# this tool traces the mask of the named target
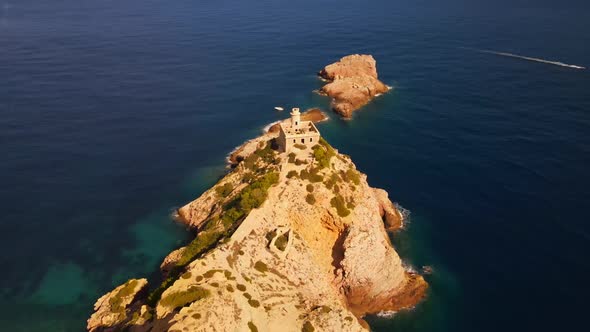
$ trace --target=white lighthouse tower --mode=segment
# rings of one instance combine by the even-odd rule
[[[290,114],[291,116],[291,128],[296,129],[294,130],[299,130],[300,128],[301,123],[300,118],[300,113],[299,108],[293,108]]]

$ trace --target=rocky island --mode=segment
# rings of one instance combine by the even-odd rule
[[[367,314],[412,307],[424,297],[427,285],[422,276],[406,270],[400,258],[392,246],[386,231],[399,228],[403,223],[403,217],[384,190],[370,187],[364,174],[358,171],[351,159],[334,148],[322,138],[312,121],[303,119],[296,108],[289,118],[280,123],[278,128],[245,143],[231,170],[216,184],[196,199],[177,210],[179,220],[198,233],[189,244],[170,253],[161,264],[163,282],[149,287],[147,279],[132,279],[99,298],[86,328],[90,331],[365,331],[369,327],[362,317]]]
[[[319,92],[332,98],[332,109],[344,118],[351,118],[352,112],[365,105],[378,95],[388,91],[389,87],[380,81],[378,78],[375,59],[370,55],[363,55],[356,54],[342,57],[339,61],[327,66],[317,74],[329,83],[322,87]]]

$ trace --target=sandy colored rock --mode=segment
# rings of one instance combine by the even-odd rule
[[[108,331],[110,327],[120,326],[126,324],[130,319],[130,312],[129,307],[142,293],[146,288],[148,284],[147,279],[131,279],[124,284],[119,286],[112,291],[104,295],[98,299],[94,306],[94,312],[87,322],[87,327],[88,331]]]
[[[352,117],[352,112],[365,105],[378,95],[386,92],[390,89],[383,83],[378,78],[375,59],[370,55],[362,55],[354,54],[342,58],[337,62],[329,65],[319,72],[319,76],[330,82],[320,89],[320,93],[325,94],[332,97],[332,109],[337,113],[346,118]]]
[[[388,193],[382,189],[374,188],[373,190],[375,197],[379,203],[380,207],[380,215],[383,217],[387,230],[391,231],[399,229],[403,226],[403,216],[398,210],[388,197]]]
[[[400,258],[392,247],[382,219],[395,212],[386,192],[369,187],[365,174],[360,173],[349,157],[340,154],[323,141],[319,146],[330,156],[327,167],[320,168],[311,148],[296,149],[294,158],[298,163],[290,162],[287,154],[270,151],[271,155],[248,167],[241,161],[212,188],[179,210],[180,220],[190,227],[209,230],[211,220],[222,220],[227,206],[244,188],[244,180],[247,175],[268,167],[278,174],[278,182],[269,188],[265,202],[250,211],[231,235],[205,254],[186,265],[179,276],[164,290],[155,305],[143,311],[154,315],[139,326],[153,331],[299,331],[312,327],[316,331],[366,331],[369,327],[362,319],[363,315],[384,310],[397,310],[413,306],[424,297],[427,286],[422,277],[406,271]],[[272,141],[273,134],[266,134],[245,144],[242,157],[251,160],[248,156]],[[168,256],[162,266],[173,267],[183,252],[181,248]],[[142,317],[140,306],[136,303],[133,317]],[[222,186],[232,187],[221,195],[217,189]],[[102,311],[100,304],[92,318]]]

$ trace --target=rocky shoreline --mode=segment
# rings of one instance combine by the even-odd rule
[[[345,118],[352,118],[352,113],[368,103],[374,98],[382,94],[387,92],[390,88],[378,79],[378,77],[375,59],[370,55],[363,55],[356,54],[342,57],[339,61],[327,66],[317,74],[328,83],[319,90],[320,93],[332,97],[332,102],[331,107],[337,113]]]
[[[193,242],[168,254],[161,267],[165,280],[157,287],[148,287],[147,279],[132,279],[100,298],[95,305],[95,311],[88,321],[88,331],[114,331],[126,329],[130,331],[278,331],[366,331],[369,327],[362,318],[366,314],[410,308],[425,296],[427,285],[421,275],[405,270],[386,233],[402,226],[403,218],[384,190],[370,187],[364,174],[360,173],[350,158],[340,153],[323,140],[313,147],[303,147],[289,154],[275,151],[277,132],[270,130],[259,137],[245,143],[234,159],[234,168],[214,186],[178,211],[180,221],[199,232]]]

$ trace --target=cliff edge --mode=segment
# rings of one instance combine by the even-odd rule
[[[356,54],[342,57],[339,61],[327,66],[318,73],[317,75],[330,82],[320,89],[320,93],[332,97],[332,109],[345,118],[350,118],[353,112],[366,104],[380,94],[387,92],[390,89],[383,83],[378,78],[375,59],[370,55],[363,55]]]
[[[88,331],[115,331],[119,329],[138,331],[364,331],[369,328],[362,318],[365,314],[411,307],[424,297],[427,285],[421,276],[405,270],[401,260],[391,244],[386,230],[400,227],[404,219],[383,190],[370,187],[364,174],[358,171],[350,158],[340,153],[323,140],[313,146],[299,144],[291,153],[281,153],[275,150],[277,132],[270,132],[246,143],[241,150],[248,151],[228,174],[198,198],[179,209],[179,220],[199,232],[194,240],[186,246],[172,252],[163,262],[161,268],[166,279],[147,293],[147,281],[133,279],[100,298],[88,323]]]

